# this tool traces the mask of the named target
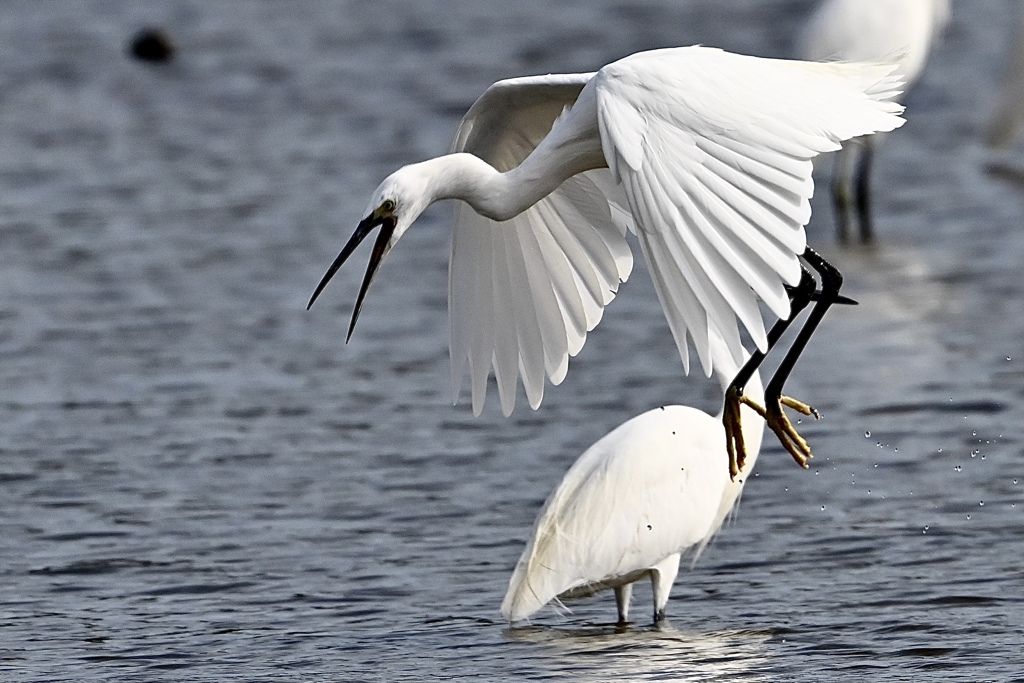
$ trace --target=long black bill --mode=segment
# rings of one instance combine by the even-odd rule
[[[376,239],[358,295],[345,342],[351,338],[365,296],[376,272],[385,254],[388,244],[396,226],[396,222],[392,216],[378,217],[370,216],[360,222],[350,239],[331,265],[314,291],[307,306],[307,310],[311,307],[331,279],[358,246],[375,227],[380,226],[380,231]]]

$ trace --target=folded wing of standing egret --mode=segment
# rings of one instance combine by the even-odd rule
[[[804,227],[811,215],[812,157],[838,148],[844,139],[900,127],[902,107],[891,101],[901,84],[892,64],[824,64],[752,58],[706,48],[681,48],[640,53],[606,66],[595,75],[598,120],[603,149],[614,178],[624,190],[641,247],[687,371],[689,335],[706,374],[710,376],[716,364],[709,341],[709,330],[718,329],[735,361],[741,355],[738,319],[762,351],[768,345],[757,300],[761,299],[780,319],[789,316],[789,301],[783,285],[795,285],[800,279],[799,255],[806,247]]]
[[[482,411],[489,372],[493,366],[504,414],[512,413],[520,375],[531,407],[540,406],[546,376],[557,386],[565,376],[569,357],[579,352],[589,331],[599,323],[604,309],[632,269],[632,255],[624,236],[631,220],[622,205],[624,200],[605,168],[574,175],[527,210],[504,222],[482,217],[467,204],[457,204],[449,276],[450,347],[455,399],[468,362],[471,377],[474,414]],[[573,104],[593,74],[570,74],[510,79],[493,84],[470,109],[460,125],[451,152],[470,152],[503,173],[517,167],[550,132],[555,121]]]

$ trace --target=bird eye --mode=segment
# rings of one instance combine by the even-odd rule
[[[389,199],[382,202],[381,209],[388,212],[393,212],[396,207],[395,201]]]

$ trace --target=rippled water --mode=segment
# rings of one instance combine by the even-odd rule
[[[755,54],[784,56],[809,0],[490,2],[479,0],[131,3],[8,1],[0,15],[0,677],[8,681],[165,680],[393,681],[522,679],[728,681],[914,680],[1021,681],[1024,638],[1022,406],[1024,391],[1024,193],[1013,182],[986,174],[980,135],[1001,67],[1009,1],[963,0],[923,82],[909,96],[908,126],[888,139],[878,161],[878,249],[837,249],[827,201],[818,197],[810,241],[840,265],[860,306],[830,314],[788,387],[823,410],[827,419],[803,427],[819,455],[811,472],[799,471],[771,441],[736,518],[692,571],[682,571],[669,605],[672,627],[615,629],[611,596],[576,603],[570,616],[547,610],[528,627],[508,629],[497,612],[506,582],[541,502],[582,449],[628,417],[662,403],[691,403],[716,412],[719,398],[705,379],[684,379],[646,274],[638,270],[543,409],[502,419],[493,396],[481,419],[449,403],[445,302],[448,210],[430,210],[383,268],[352,344],[342,340],[361,265],[342,272],[312,312],[303,311],[307,296],[363,210],[367,194],[396,166],[444,152],[460,114],[493,79],[527,73],[588,70],[641,48],[700,42]],[[177,62],[153,68],[124,57],[127,38],[147,22],[166,26],[180,47]],[[634,600],[640,616],[650,596],[644,586]]]

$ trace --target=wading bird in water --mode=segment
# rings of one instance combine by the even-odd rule
[[[580,456],[548,498],[536,520],[533,533],[514,570],[500,611],[510,623],[527,619],[552,600],[585,597],[607,589],[615,590],[619,624],[627,623],[633,583],[646,577],[652,582],[655,624],[665,619],[669,593],[678,572],[682,555],[693,549],[695,561],[731,512],[756,461],[763,435],[763,424],[748,413],[739,433],[748,456],[734,477],[726,476],[726,461],[731,459],[733,445],[721,422],[725,411],[716,418],[686,405],[661,406],[631,419],[595,443]],[[838,296],[839,279],[825,262],[810,255],[810,262],[822,276],[822,291],[816,294],[814,281],[807,273],[792,294],[792,316],[775,324],[769,334],[769,347],[774,346],[795,316],[814,298],[818,300],[798,337],[768,385],[782,385],[819,319],[833,301],[850,301]],[[757,369],[762,359],[753,354],[741,368],[728,366],[731,355],[722,347],[722,364],[716,373],[727,396],[739,386],[746,386],[741,412],[758,412],[757,403],[766,398]],[[725,345],[713,330],[710,342],[713,347]]]
[[[556,386],[565,378],[569,357],[576,354],[633,266],[625,231],[636,234],[685,368],[689,372],[689,336],[705,375],[740,364],[744,354],[740,338],[741,322],[760,351],[768,345],[758,299],[781,320],[790,316],[787,288],[800,282],[813,183],[812,157],[839,149],[843,140],[900,127],[902,107],[893,101],[901,84],[891,64],[816,63],[748,57],[701,46],[638,52],[590,73],[516,78],[495,83],[472,105],[459,127],[450,154],[403,167],[384,180],[372,196],[365,216],[314,292],[309,305],[364,238],[379,228],[348,330],[351,337],[364,297],[382,261],[423,210],[438,199],[458,199],[449,275],[450,350],[455,398],[468,366],[474,414],[482,410],[488,377],[493,369],[504,414],[511,414],[520,377],[532,408],[540,406],[546,377]],[[782,410],[782,397],[767,397],[769,425],[804,467],[811,449],[783,435],[796,434]],[[739,434],[737,396],[724,416],[729,433]]]
[[[798,39],[797,54],[803,60],[895,61],[898,73],[908,86],[916,81],[924,67],[931,47],[949,19],[950,0],[823,0],[809,19]],[[873,228],[870,205],[870,171],[875,149],[881,137],[873,137],[859,138],[844,146],[836,157],[832,190],[840,241],[848,242],[853,231],[855,213],[861,243],[873,241]]]

